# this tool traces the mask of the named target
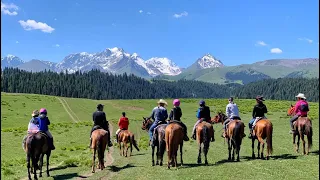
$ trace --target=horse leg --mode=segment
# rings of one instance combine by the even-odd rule
[[[27,162],[28,176],[29,180],[31,180],[31,177],[30,168],[32,172],[32,170],[30,166],[30,156],[31,156],[29,152],[27,155]]]
[[[229,155],[228,156],[228,161],[231,161],[231,153],[232,147],[231,146],[231,142],[230,138],[227,138],[228,150]]]
[[[129,156],[131,157],[133,149],[132,138],[130,136],[130,155]]]
[[[234,141],[230,141],[232,142],[231,148],[232,146],[232,161],[236,160],[235,159],[235,145]]]
[[[183,166],[183,141],[180,145],[180,156],[181,162],[181,166]]]
[[[299,153],[300,137],[300,134],[298,134],[297,137],[296,149],[296,153]]]
[[[171,159],[171,153],[170,155],[171,152],[169,148],[167,148],[168,160],[168,164],[167,165],[168,169],[170,169]],[[168,141],[168,143],[169,143],[169,142]],[[167,144],[167,146],[168,146],[168,145]]]
[[[46,155],[46,167],[47,165],[46,169],[47,173],[47,177],[50,177],[49,168],[49,161],[51,153],[51,150],[49,150]]]
[[[94,150],[93,155],[92,168],[92,173],[95,173],[95,161],[96,151],[96,147],[95,145],[93,152]]]
[[[43,158],[44,154],[41,154],[40,156],[40,160],[39,171],[40,169],[39,177],[42,177],[42,172],[43,162]]]
[[[305,145],[305,141],[303,132],[301,132],[300,135],[302,141],[303,151],[304,156],[306,154]]]
[[[127,157],[128,151],[128,146],[127,142],[123,143],[125,144],[125,157]]]
[[[260,156],[260,144],[261,144],[259,140],[258,141],[258,146],[257,144],[258,153],[258,157],[257,157],[259,160]]]
[[[261,143],[262,147],[261,154],[261,159],[264,159],[264,149],[265,143],[263,142]]]
[[[37,164],[39,159],[39,157],[37,154],[33,159],[33,166],[34,170],[33,168],[34,174],[34,179],[37,180],[38,180],[36,172],[37,168]]]
[[[122,156],[121,146],[122,144],[120,140],[118,141],[119,145],[119,148],[120,156]]]
[[[254,143],[255,139],[253,137],[252,140],[252,158],[255,158],[254,147]]]
[[[203,163],[201,161],[201,143],[199,143],[199,150],[198,155],[198,159],[197,163],[199,164]]]
[[[209,165],[208,164],[207,156],[209,148],[208,146],[206,147],[204,147],[204,153],[205,161],[205,165]],[[209,141],[209,140],[208,139],[208,141]]]
[[[160,143],[158,143],[156,155],[157,155],[156,164],[157,165],[159,165],[160,149]]]
[[[152,166],[155,166],[154,158],[154,154],[155,148],[152,144]]]

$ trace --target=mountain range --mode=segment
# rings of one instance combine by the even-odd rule
[[[153,78],[157,79],[176,80],[182,79],[197,80],[214,83],[224,84],[233,83],[245,84],[262,79],[289,77],[319,77],[319,58],[293,59],[277,59],[261,61],[251,64],[244,64],[236,66],[226,66],[219,60],[210,54],[206,54],[198,59],[190,66],[186,68],[179,67],[172,61],[165,57],[155,57],[145,60],[136,53],[131,54],[124,51],[122,48],[115,47],[113,48],[108,48],[101,52],[93,53],[84,52],[71,54],[67,56],[59,63],[34,59],[26,62],[22,60],[17,56],[11,55],[1,58],[1,68],[10,67],[15,67],[28,71],[37,72],[47,70],[58,72],[65,71],[69,73],[73,73],[77,71],[89,71],[93,69],[99,69],[100,71],[118,74],[126,73],[149,79]]]

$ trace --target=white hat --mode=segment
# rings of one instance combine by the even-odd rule
[[[306,99],[305,95],[302,93],[300,93],[296,96],[295,97],[299,98]]]
[[[165,100],[161,99],[158,101],[158,104],[163,104],[167,105],[167,102]]]

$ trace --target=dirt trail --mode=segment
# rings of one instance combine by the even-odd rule
[[[76,119],[80,122],[81,121],[76,114],[70,107],[65,99],[61,99],[65,102],[65,104],[70,111],[74,116],[75,118],[76,116]]]
[[[56,97],[60,102],[65,110],[68,114],[71,119],[75,122],[77,123],[78,122],[69,111],[65,104],[64,103],[61,99],[62,98]]]

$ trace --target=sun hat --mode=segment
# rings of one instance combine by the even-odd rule
[[[167,102],[165,100],[161,99],[158,101],[158,104],[163,104],[167,105]]]
[[[295,97],[303,99],[306,99],[305,95],[302,93],[300,93],[296,96]]]
[[[38,110],[34,110],[32,113],[32,117],[39,116],[39,111]]]

